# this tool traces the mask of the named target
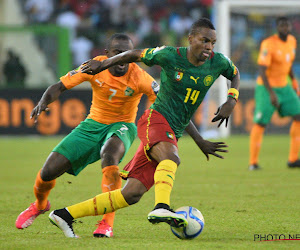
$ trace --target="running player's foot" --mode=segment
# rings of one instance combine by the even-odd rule
[[[103,221],[99,221],[97,225],[98,226],[97,228],[93,233],[94,237],[113,237],[113,234],[112,227],[105,222],[105,220],[101,220]]]
[[[49,201],[47,201],[47,205],[45,209],[43,210],[38,210],[35,205],[35,202],[30,205],[27,209],[20,213],[17,219],[15,224],[18,229],[23,229],[29,227],[33,222],[36,218],[38,216],[41,214],[43,214],[48,211],[49,211],[51,206]]]
[[[287,164],[289,168],[295,168],[300,167],[300,159],[297,160],[293,162],[288,162]]]
[[[261,170],[261,167],[257,164],[253,164],[249,166],[249,170],[251,171],[256,170]]]
[[[78,236],[74,233],[72,223],[73,225],[74,219],[68,211],[64,208],[64,209],[55,210],[50,213],[49,218],[50,222],[57,227],[62,230],[66,237],[73,238],[78,238]]]
[[[187,226],[188,222],[184,216],[180,214],[175,213],[172,209],[170,209],[168,205],[164,204],[162,204],[156,206],[153,211],[151,211],[148,215],[148,219],[152,224],[156,224],[161,222],[165,222],[171,226],[174,227],[178,228],[179,227],[183,227]]]

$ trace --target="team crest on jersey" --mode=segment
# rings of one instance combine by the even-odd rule
[[[174,138],[174,134],[170,132],[166,132],[166,134],[168,138],[173,140]]]
[[[203,81],[205,86],[210,86],[213,82],[213,77],[211,75],[207,75],[204,79],[204,81]]]
[[[134,90],[132,88],[128,87],[127,87],[125,91],[125,96],[132,96],[134,92]]]
[[[182,79],[183,75],[183,73],[179,71],[178,71],[176,72],[175,73],[175,79],[176,81],[180,81]]]

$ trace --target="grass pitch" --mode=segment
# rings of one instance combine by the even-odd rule
[[[270,235],[283,235],[287,236],[292,235],[300,239],[300,169],[288,169],[286,165],[289,145],[289,136],[272,136],[268,135],[264,138],[260,164],[264,168],[260,171],[250,172],[246,169],[248,165],[248,136],[231,137],[225,140],[229,147],[229,151],[223,160],[212,157],[209,162],[189,137],[180,138],[179,144],[181,163],[176,175],[176,179],[171,198],[173,209],[186,205],[197,207],[203,214],[205,219],[205,227],[201,235],[194,240],[184,241],[176,238],[171,232],[167,224],[152,225],[147,220],[147,213],[152,210],[154,203],[154,189],[147,192],[140,202],[134,206],[117,211],[114,229],[115,236],[111,239],[103,238],[93,238],[92,234],[95,229],[95,223],[101,218],[93,217],[80,218],[74,226],[74,231],[82,237],[78,239],[67,239],[60,230],[52,225],[48,219],[48,214],[42,215],[27,229],[19,230],[15,228],[15,220],[19,213],[28,207],[30,203],[34,201],[33,186],[36,174],[43,164],[52,148],[60,141],[61,137],[0,137],[1,190],[0,203],[0,249],[144,249],[300,249],[300,240],[279,241],[270,241],[264,242],[259,239],[254,240],[255,235],[265,236]],[[101,192],[101,168],[98,162],[86,168],[77,178],[66,174],[57,179],[57,183],[50,196],[52,206],[51,210],[61,208],[93,197]],[[138,145],[137,139],[120,167],[124,166],[132,157]]]

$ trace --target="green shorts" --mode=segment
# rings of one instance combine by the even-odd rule
[[[67,172],[76,176],[89,164],[96,162],[100,159],[100,153],[101,149],[105,143],[111,136],[115,135],[119,137],[123,142],[125,147],[125,154],[127,153],[137,134],[136,124],[132,123],[119,122],[107,125],[99,123],[91,119],[85,119],[68,135],[53,149],[53,152],[57,152],[63,155],[71,162],[72,166]],[[123,158],[119,161],[121,162]]]
[[[255,103],[254,122],[260,124],[267,125],[270,121],[274,112],[276,109],[271,103],[269,94],[265,86],[261,85],[257,85],[255,91]],[[290,85],[288,85],[282,88],[273,88],[274,91],[278,99],[280,107],[277,110],[280,116],[284,117],[285,116],[294,116],[300,114],[300,100],[296,93]]]

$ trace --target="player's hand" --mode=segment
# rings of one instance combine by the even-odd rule
[[[45,111],[49,111],[49,109],[45,103],[38,103],[38,104],[32,111],[30,117],[30,119],[33,119],[34,117],[34,123],[37,123],[37,119],[38,117],[41,113],[41,112]]]
[[[89,61],[85,61],[81,66],[80,69],[82,73],[86,73],[91,75],[95,75],[102,71],[101,67],[102,63],[101,61],[93,60],[87,60]]]
[[[212,120],[212,122],[215,122],[220,120],[218,127],[222,124],[224,120],[226,121],[225,124],[226,128],[228,124],[229,117],[231,114],[236,104],[236,100],[230,97],[229,97],[227,101],[218,108],[216,113],[214,113],[215,117]]]
[[[223,159],[225,158],[217,153],[215,152],[223,152],[227,153],[228,151],[223,148],[229,147],[223,142],[211,142],[207,140],[202,140],[201,143],[197,144],[201,150],[205,155],[208,161],[209,159],[209,154],[214,155],[214,156],[219,158]]]

